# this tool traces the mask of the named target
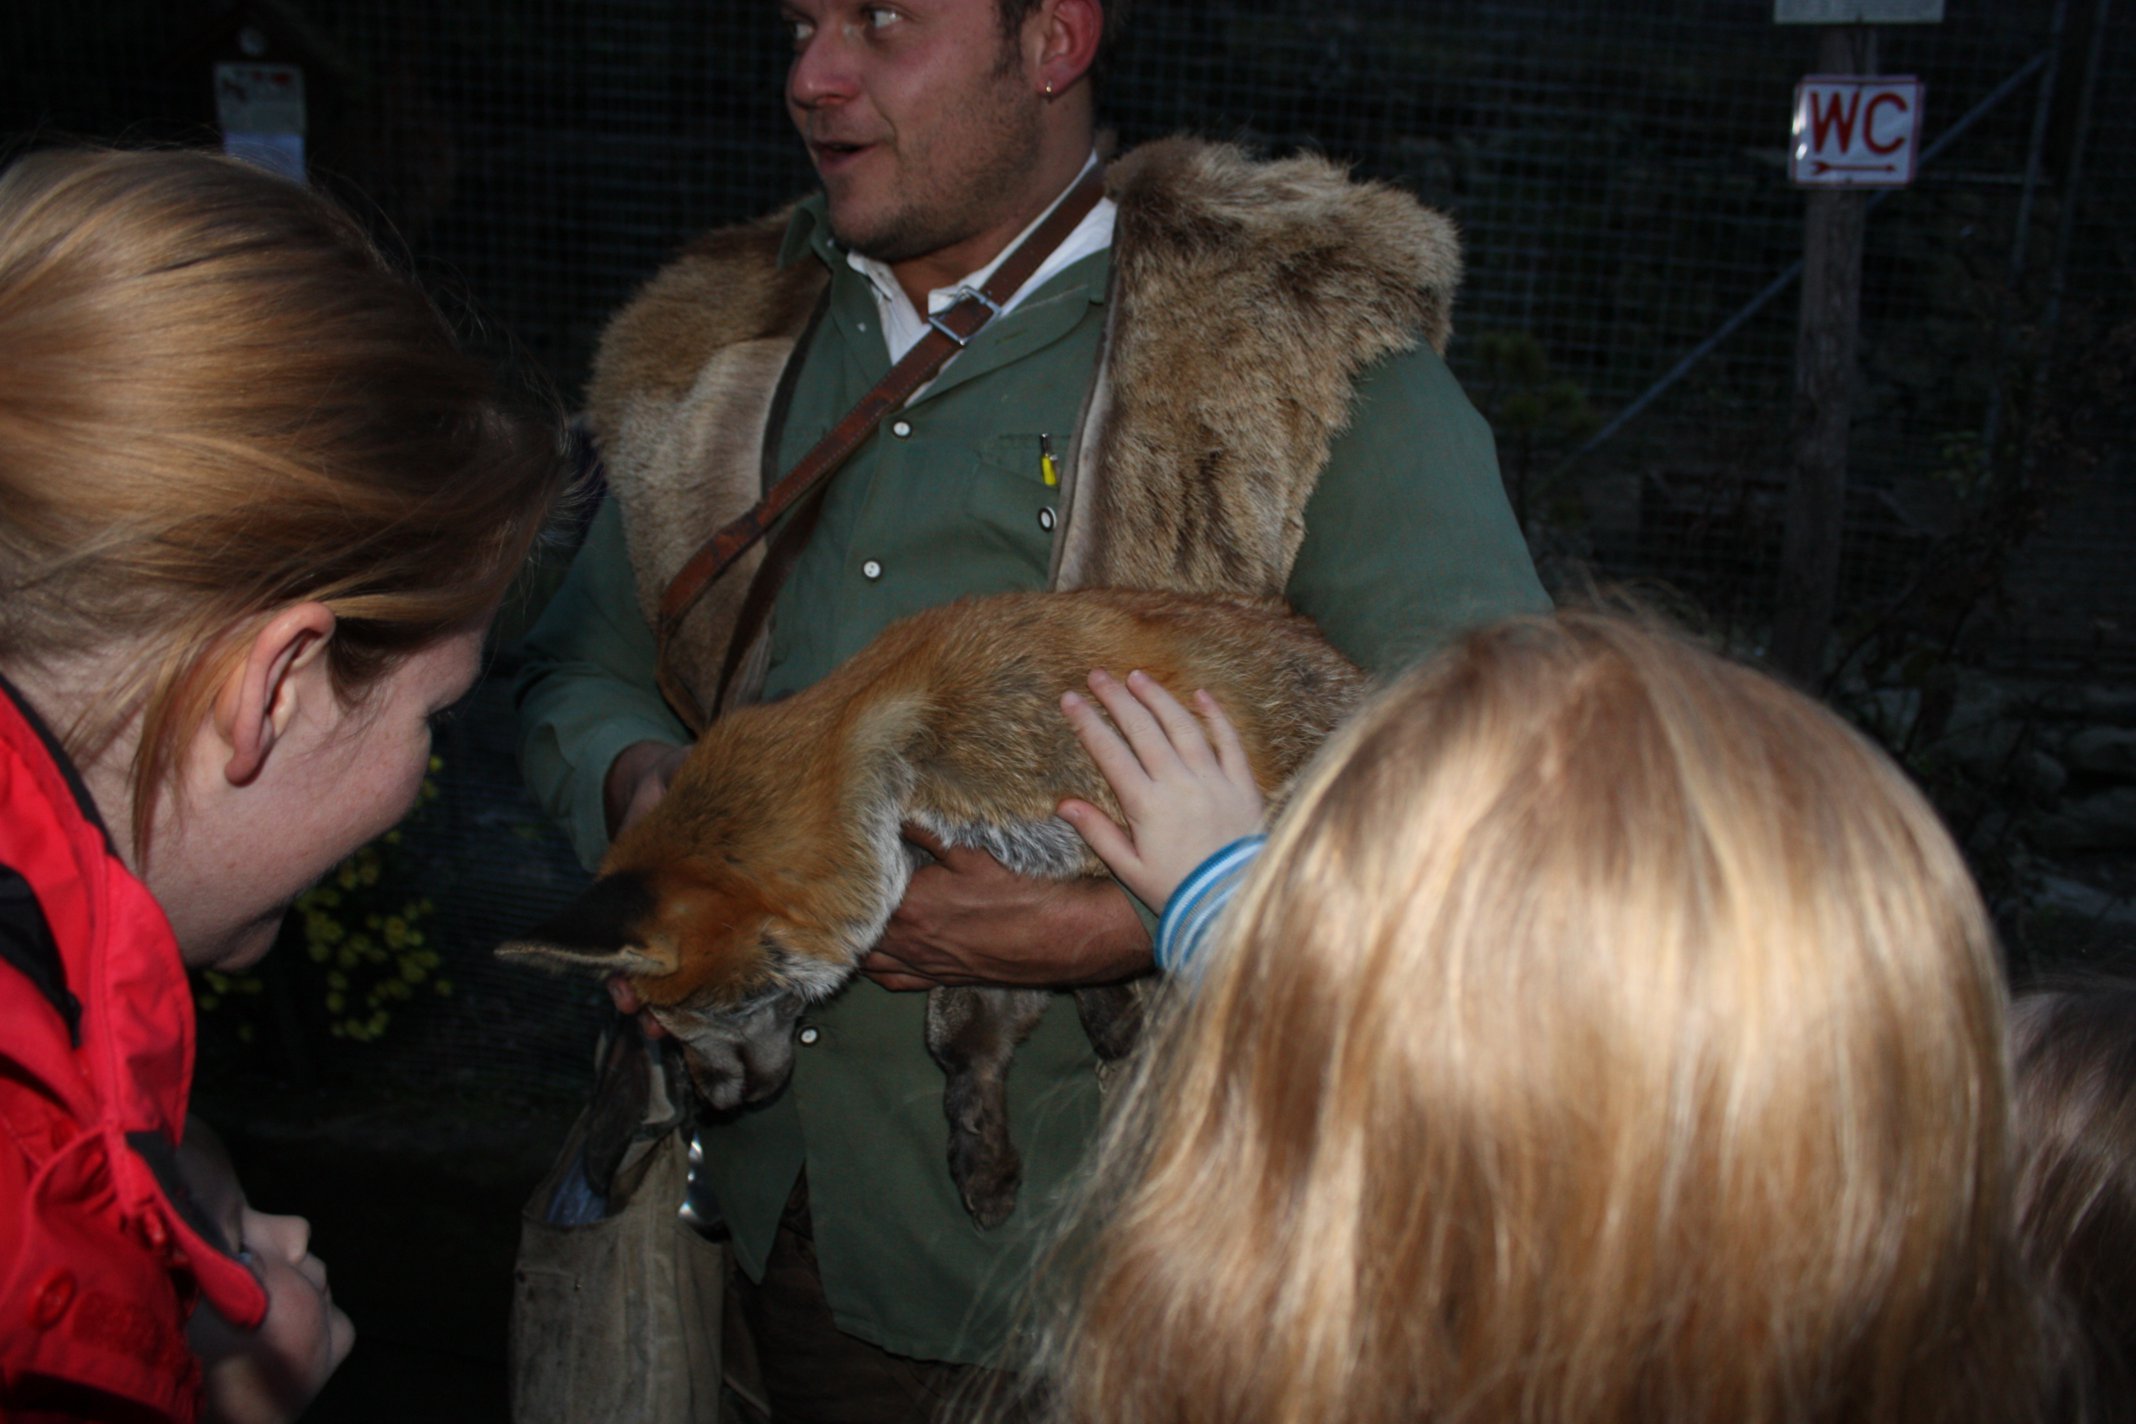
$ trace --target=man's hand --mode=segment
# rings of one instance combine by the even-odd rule
[[[646,1008],[645,1004],[628,980],[620,975],[613,975],[604,980],[604,985],[618,1011],[627,1016],[635,1016],[642,1032],[648,1040],[668,1036],[668,1030]]]
[[[673,777],[689,753],[690,748],[653,741],[640,741],[627,746],[611,763],[603,784],[606,821],[611,839],[646,814],[664,795]]]
[[[1118,981],[1148,969],[1152,964],[1150,939],[1125,892],[1108,880],[1057,881],[1016,875],[981,850],[948,847],[920,828],[908,825],[903,834],[935,857],[938,863],[918,869],[875,950],[860,962],[861,973],[892,990],[926,989],[941,985],[989,984],[1037,987],[1072,987]]]
[[[673,777],[690,752],[689,747],[642,740],[626,747],[612,762],[604,782],[605,811],[611,838],[644,816],[664,796]],[[626,980],[614,975],[605,984],[619,1011],[636,1015],[647,1038],[663,1037],[667,1030],[649,1013],[640,1013],[644,1005]]]
[[[1093,760],[1114,791],[1127,822],[1123,829],[1094,804],[1077,799],[1065,800],[1057,810],[1122,881],[1151,906],[1162,908],[1180,884],[1211,855],[1260,827],[1265,805],[1237,732],[1207,691],[1196,691],[1192,713],[1145,673],[1132,671],[1124,684],[1099,669],[1089,674],[1089,687],[1113,720],[1109,725],[1088,702],[1073,692],[1062,695],[1061,706]]]

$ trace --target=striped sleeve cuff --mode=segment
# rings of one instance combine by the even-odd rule
[[[1196,962],[1210,933],[1248,869],[1257,858],[1267,838],[1263,834],[1253,834],[1231,842],[1204,861],[1175,890],[1164,907],[1155,942],[1155,962],[1160,970],[1168,975],[1197,974]]]

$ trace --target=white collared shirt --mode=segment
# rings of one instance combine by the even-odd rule
[[[891,361],[901,359],[929,329],[927,321],[915,308],[888,265],[850,250],[845,261],[868,280]],[[1070,264],[1110,247],[1117,205],[1103,197],[1012,296],[1002,310],[1012,310],[1028,295]],[[1052,212],[1097,161],[1095,152],[1062,193],[990,262],[956,282],[929,291],[927,317],[938,315],[954,305],[963,289],[982,287],[1002,262]]]

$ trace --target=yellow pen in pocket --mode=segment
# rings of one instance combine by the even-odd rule
[[[1049,434],[1041,433],[1039,437],[1041,471],[1044,484],[1048,487],[1057,487],[1059,483],[1059,473]]]

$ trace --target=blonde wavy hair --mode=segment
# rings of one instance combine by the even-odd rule
[[[463,352],[434,304],[390,266],[351,218],[324,197],[231,160],[198,152],[75,150],[26,154],[0,175],[0,669],[58,679],[71,691],[66,708],[43,708],[72,757],[85,766],[139,721],[129,780],[134,847],[143,856],[156,799],[171,778],[175,750],[199,725],[220,675],[274,610],[305,599],[324,602],[339,619],[328,653],[338,688],[352,700],[403,656],[480,617],[498,602],[544,522],[564,471],[554,426],[506,401],[489,366]]]
[[[2027,1419],[2038,1397],[2037,1320],[2011,1244],[2003,990],[1990,926],[1959,855],[1926,802],[1889,761],[1829,713],[1765,677],[1626,619],[1577,613],[1483,630],[1389,688],[1323,751],[1275,827],[1196,993],[1164,1023],[1103,1144],[1094,1182],[1054,1269],[1079,1287],[1032,1374],[1043,1415],[1070,1421],[1634,1421],[1650,1424]]]

